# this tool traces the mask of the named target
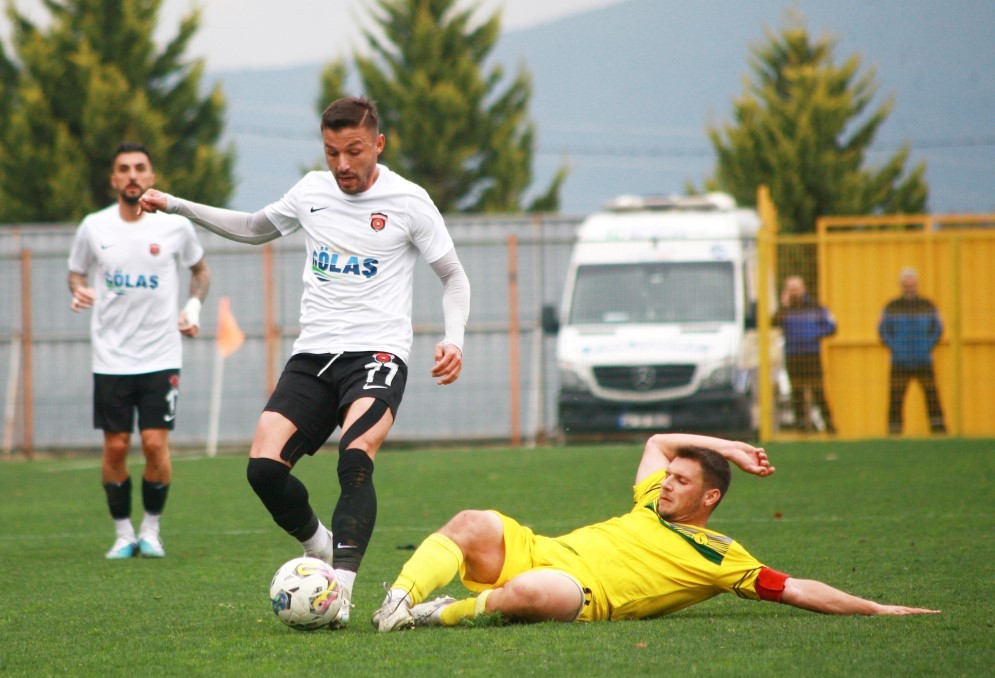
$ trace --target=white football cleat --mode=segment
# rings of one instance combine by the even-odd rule
[[[125,538],[119,537],[116,540],[110,550],[105,554],[105,558],[110,559],[127,559],[136,556],[138,552],[138,543]]]
[[[166,556],[161,539],[157,535],[147,534],[139,537],[137,548],[142,557],[147,558],[162,558]]]
[[[390,589],[385,599],[379,610],[375,612],[371,620],[381,633],[413,629],[415,625],[411,610],[410,598],[407,592],[400,589]]]
[[[443,609],[456,602],[456,599],[450,596],[443,596],[433,600],[414,605],[410,610],[416,626],[437,626],[442,625],[441,614]]]

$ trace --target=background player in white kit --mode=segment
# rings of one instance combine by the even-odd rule
[[[143,192],[154,185],[155,176],[149,151],[142,145],[124,142],[115,151],[110,182],[117,195],[117,202],[84,218],[76,233],[69,259],[68,285],[73,296],[72,311],[94,308],[91,320],[94,384],[94,427],[104,431],[102,478],[117,537],[106,558],[164,557],[159,524],[171,481],[171,466],[168,441],[169,431],[174,428],[181,362],[181,334],[192,337],[198,333],[200,308],[210,285],[210,272],[191,222],[182,217],[164,214],[144,214],[137,204]],[[131,482],[127,461],[136,410],[145,462],[142,483],[144,517],[137,537],[131,519]],[[189,301],[181,313],[176,312],[181,268],[190,268]],[[88,285],[91,270],[95,280],[94,288]]]
[[[328,171],[310,172],[276,202],[253,214],[210,207],[149,190],[140,202],[143,209],[177,213],[229,239],[256,245],[304,229],[306,248],[300,321],[301,332],[276,389],[258,420],[247,470],[248,481],[278,525],[300,541],[306,554],[333,564],[346,599],[336,625],[348,623],[355,577],[373,531],[377,507],[373,482],[374,458],[392,425],[405,388],[408,356],[412,340],[411,311],[414,266],[420,252],[443,281],[444,339],[436,347],[432,375],[443,385],[456,381],[462,369],[462,344],[470,297],[469,284],[441,215],[425,190],[376,163],[385,143],[374,103],[365,98],[344,98],[331,103],[322,115],[321,130]],[[305,486],[289,472],[302,456],[316,452],[336,428],[340,425],[338,476],[341,489],[329,532],[313,512]]]

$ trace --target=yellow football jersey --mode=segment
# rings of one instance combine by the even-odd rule
[[[720,593],[732,593],[744,598],[759,600],[754,585],[762,565],[733,539],[711,530],[666,521],[659,517],[655,506],[666,471],[661,471],[648,477],[634,487],[634,508],[627,514],[575,530],[554,540],[578,554],[601,590],[594,597],[607,601],[607,608],[593,618],[630,619],[654,617],[670,613],[703,601]]]

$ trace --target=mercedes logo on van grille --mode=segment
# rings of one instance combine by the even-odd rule
[[[650,366],[641,366],[633,368],[632,375],[633,385],[636,390],[643,391],[649,390],[656,384],[656,371],[654,367]]]

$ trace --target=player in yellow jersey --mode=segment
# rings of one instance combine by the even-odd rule
[[[381,608],[372,617],[381,633],[424,625],[452,626],[479,614],[497,612],[510,620],[526,622],[555,621],[601,621],[657,617],[699,603],[721,593],[732,593],[742,598],[778,602],[817,612],[841,614],[919,614],[939,611],[879,603],[854,596],[817,581],[797,578],[771,569],[755,559],[735,540],[706,528],[708,518],[724,496],[731,479],[730,461],[752,475],[767,477],[775,471],[763,449],[745,443],[689,434],[656,434],[647,441],[636,474],[631,512],[554,538],[537,535],[514,520],[495,511],[466,510],[459,513],[418,547],[391,587]],[[479,595],[462,600],[445,597],[425,602],[432,592],[448,584],[457,574],[466,587]]]

